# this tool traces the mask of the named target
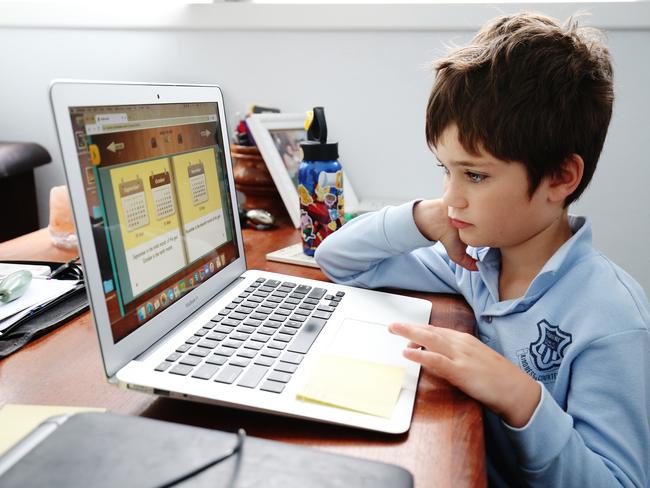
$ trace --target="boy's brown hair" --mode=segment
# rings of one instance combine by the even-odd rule
[[[613,98],[613,72],[609,53],[598,30],[579,27],[573,19],[563,27],[551,19],[539,14],[521,13],[500,17],[490,22],[477,33],[469,46],[458,49],[435,64],[437,74],[428,103],[426,118],[426,135],[428,144],[434,148],[443,131],[452,123],[457,124],[460,142],[467,151],[476,155],[480,146],[498,159],[522,162],[527,170],[531,196],[544,178],[557,172],[565,160],[574,153],[584,159],[584,173],[578,188],[566,199],[565,207],[578,198],[591,180],[604,142],[612,112]]]

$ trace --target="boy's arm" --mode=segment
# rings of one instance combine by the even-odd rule
[[[600,339],[589,345],[572,361],[570,386],[564,411],[547,390],[500,355],[468,334],[437,327],[400,324],[391,324],[389,330],[411,340],[411,347],[404,352],[406,357],[420,363],[484,404],[503,419],[506,431],[517,451],[518,464],[530,486],[647,487],[650,480],[650,365],[650,335],[647,328],[629,330]]]
[[[421,202],[411,202],[397,207],[387,207],[377,212],[360,216],[351,221],[324,240],[316,250],[315,258],[324,273],[335,282],[370,288],[374,288],[386,286],[425,291],[459,292],[455,276],[457,266],[447,255],[441,246],[431,247],[436,243],[423,235],[415,221],[413,207]]]
[[[535,486],[648,487],[650,482],[650,336],[647,329],[639,329],[608,336],[593,343],[572,362],[571,385],[566,402],[566,411],[555,401],[549,392],[543,389],[542,399],[530,421],[520,429],[506,426],[507,433],[518,450],[517,455],[520,465],[530,484]]]

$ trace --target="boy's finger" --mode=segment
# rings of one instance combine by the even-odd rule
[[[463,255],[457,256],[452,257],[452,260],[462,267],[470,271],[478,271],[477,260],[473,258],[468,254],[464,253]]]
[[[410,338],[405,335],[405,331],[412,329],[425,329],[429,327],[429,325],[417,324],[409,324],[396,322],[389,324],[388,329],[391,333],[402,336],[408,338]]]
[[[463,257],[463,262],[462,266],[466,269],[470,270],[471,271],[478,271],[477,262],[478,261],[467,254],[466,253]]]
[[[445,379],[447,379],[450,373],[451,363],[450,359],[443,355],[435,352],[417,349],[418,350],[410,349],[405,349],[403,355],[408,359],[418,363],[427,368],[437,375]]]
[[[446,341],[451,345],[452,345],[458,350],[466,350],[468,345],[470,346],[476,343],[477,339],[471,334],[444,327],[436,327],[435,329],[436,333],[442,337]]]
[[[450,353],[449,343],[444,337],[435,333],[436,329],[428,325],[394,323],[389,325],[389,331],[397,335],[404,337],[412,342],[420,345],[428,350],[447,355]]]

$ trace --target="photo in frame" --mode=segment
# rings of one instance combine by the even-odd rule
[[[298,191],[298,172],[302,157],[300,142],[306,140],[307,132],[305,128],[306,113],[261,113],[250,115],[247,119],[247,125],[265,162],[294,226],[300,228],[300,205]],[[345,213],[358,209],[359,202],[351,183],[344,170],[343,179]]]

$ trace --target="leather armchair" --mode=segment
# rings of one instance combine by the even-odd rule
[[[0,205],[3,217],[0,221],[0,242],[31,232],[39,228],[35,187],[33,169],[37,167],[51,162],[51,157],[46,149],[35,143],[9,142],[0,142]]]

